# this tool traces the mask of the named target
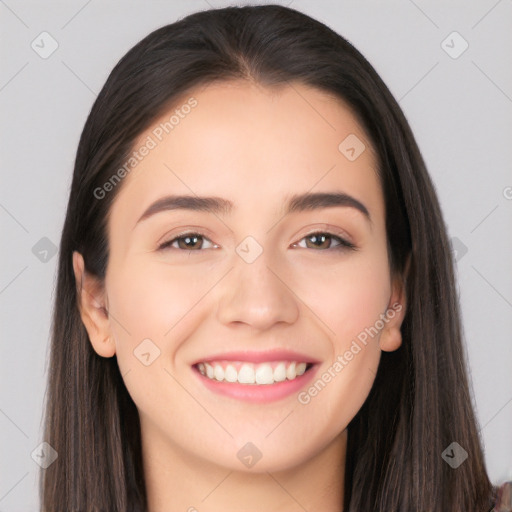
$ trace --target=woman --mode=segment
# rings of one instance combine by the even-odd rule
[[[402,111],[374,69],[350,43],[324,25],[290,8],[269,5],[226,8],[197,13],[153,32],[131,49],[114,68],[91,110],[79,144],[61,246],[53,328],[45,439],[60,455],[41,478],[42,510],[163,511],[192,510],[467,511],[505,510],[488,478],[468,387],[451,253],[439,204],[419,150]]]

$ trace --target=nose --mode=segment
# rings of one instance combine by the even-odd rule
[[[248,263],[236,255],[233,261],[234,267],[219,284],[217,291],[217,320],[223,324],[242,323],[258,330],[267,330],[277,323],[293,324],[297,320],[299,312],[298,299],[287,281],[285,273],[276,266],[267,256],[267,252],[265,250],[253,263]]]

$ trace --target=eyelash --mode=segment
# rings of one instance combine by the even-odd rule
[[[325,249],[319,249],[320,252],[324,251],[335,250],[341,251],[346,250],[357,250],[356,245],[333,233],[326,231],[314,231],[316,232],[309,233],[300,239],[299,242],[307,238],[320,235],[326,235],[330,238],[335,239],[339,242],[339,245]],[[175,242],[185,238],[198,236],[211,242],[211,240],[199,232],[185,232],[170,240],[161,244],[158,248],[158,250],[167,250],[171,249],[171,245]],[[187,252],[201,252],[201,250],[192,250],[192,249]],[[185,249],[173,248],[178,250],[185,251]]]

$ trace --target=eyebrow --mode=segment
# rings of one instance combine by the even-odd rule
[[[234,204],[229,200],[213,196],[204,197],[185,195],[170,195],[161,198],[152,203],[137,220],[136,224],[160,212],[172,210],[183,210],[200,211],[227,216],[234,210]],[[348,207],[353,208],[360,212],[371,225],[373,223],[369,212],[365,205],[353,197],[343,192],[333,192],[331,193],[305,193],[292,195],[284,206],[282,212],[283,216],[293,213],[298,212],[315,210],[332,207]]]

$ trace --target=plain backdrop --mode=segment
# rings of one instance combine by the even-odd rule
[[[436,187],[457,259],[457,273],[473,395],[491,478],[497,483],[512,478],[512,177],[512,67],[509,62],[512,45],[512,0],[449,1],[372,1],[286,0],[286,4],[321,20],[353,43],[376,69],[399,102],[413,130]],[[1,154],[0,221],[1,225],[0,306],[2,333],[0,365],[0,512],[33,511],[38,509],[37,476],[39,467],[30,456],[43,440],[41,429],[42,406],[46,383],[49,334],[59,240],[65,212],[77,143],[91,105],[114,65],[128,49],[153,30],[197,10],[227,6],[229,2],[213,0],[119,2],[92,0],[52,2],[38,1],[0,0],[1,62],[0,70]]]

